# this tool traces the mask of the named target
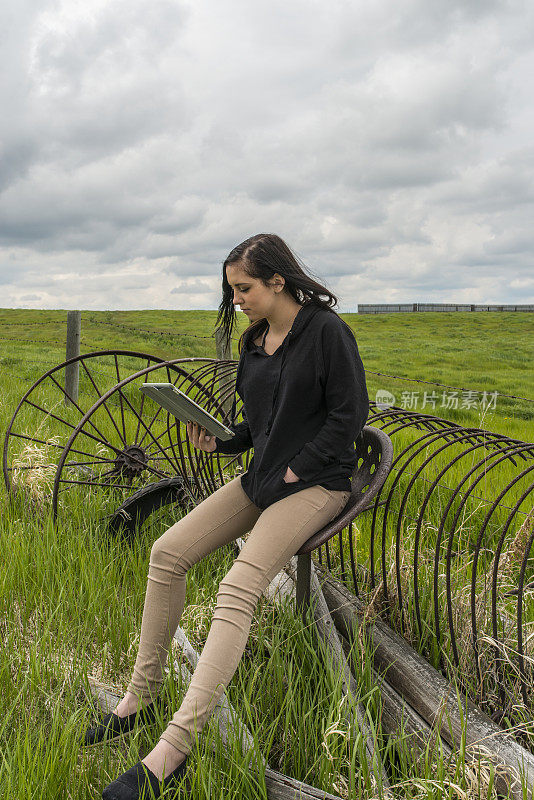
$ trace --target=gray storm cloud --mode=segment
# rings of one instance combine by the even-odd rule
[[[0,99],[6,112],[0,122],[0,279],[4,306],[119,308],[218,307],[222,259],[237,242],[258,231],[277,231],[340,297],[340,310],[353,310],[358,302],[444,300],[533,302],[534,284],[531,278],[534,150],[531,144],[533,116],[525,78],[534,65],[532,42],[534,14],[526,2],[379,1],[375,3],[261,2],[153,2],[23,3],[7,0],[4,10],[7,39],[0,78]]]

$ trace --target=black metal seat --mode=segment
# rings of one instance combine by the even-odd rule
[[[297,552],[297,570],[296,605],[305,615],[310,597],[311,552],[339,533],[363,511],[370,507],[370,502],[376,495],[383,485],[391,468],[393,457],[393,445],[388,435],[380,429],[370,426],[365,426],[356,442],[357,462],[351,480],[352,485],[351,492],[346,504],[340,513],[325,526],[311,536]]]

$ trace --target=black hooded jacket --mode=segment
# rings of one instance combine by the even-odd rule
[[[260,346],[253,343],[250,330],[245,336],[236,375],[236,391],[243,401],[243,422],[229,426],[235,434],[231,440],[224,441],[216,437],[216,452],[223,454],[237,454],[254,447],[254,453],[246,473],[241,476],[242,488],[255,505],[262,509],[290,494],[315,485],[335,490],[351,490],[350,478],[356,464],[354,444],[367,419],[369,408],[364,369],[352,330],[336,313],[308,301],[298,312],[284,341],[271,356]],[[297,482],[285,483],[284,478],[288,465],[299,478]],[[231,419],[235,421],[235,400]]]

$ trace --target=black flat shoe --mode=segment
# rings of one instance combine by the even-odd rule
[[[138,709],[137,711],[124,717],[119,717],[112,712],[105,715],[99,724],[86,730],[83,743],[85,745],[91,745],[108,739],[112,739],[132,730],[137,719],[138,725],[145,725],[154,722],[156,718],[156,708],[162,709],[165,703],[161,698],[157,698],[154,702]]]
[[[104,789],[102,796],[103,800],[151,800],[152,797],[157,798],[170,786],[178,788],[183,780],[187,767],[188,755],[185,760],[171,773],[161,781],[140,761]]]

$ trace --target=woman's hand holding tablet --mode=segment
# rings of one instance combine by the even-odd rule
[[[216,448],[216,443],[215,436],[206,433],[206,429],[202,427],[201,428],[197,422],[187,421],[186,426],[188,437],[193,443],[195,447],[209,453],[214,452]]]

